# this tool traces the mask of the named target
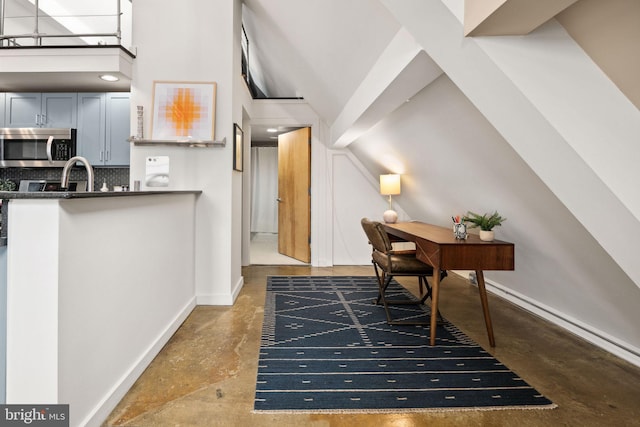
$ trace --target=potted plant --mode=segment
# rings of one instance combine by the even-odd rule
[[[0,179],[0,191],[14,191],[16,187],[16,184],[12,181],[8,179]]]
[[[486,213],[482,215],[470,211],[463,217],[463,221],[471,223],[470,228],[480,227],[480,239],[484,241],[494,241],[494,233],[493,228],[502,224],[506,219],[499,215],[496,211],[490,215]]]

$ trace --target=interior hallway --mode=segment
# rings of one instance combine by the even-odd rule
[[[253,265],[308,265],[307,264],[291,257],[278,253],[278,233],[260,233],[252,232],[250,240],[250,264]]]
[[[252,266],[243,269],[245,285],[233,307],[198,306],[107,419],[106,426],[300,426],[467,426],[640,426],[640,369],[593,346],[567,332],[490,294],[489,298],[497,346],[490,352],[556,404],[559,408],[548,410],[506,410],[431,412],[400,414],[252,414],[267,275],[373,275],[373,267],[348,267],[316,268],[305,266]],[[452,274],[441,283],[441,313],[483,347],[489,348],[477,290],[464,279]],[[409,288],[414,286],[413,278],[400,278]]]

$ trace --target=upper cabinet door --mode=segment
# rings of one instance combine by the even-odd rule
[[[14,128],[22,127],[76,128],[77,123],[77,94],[73,93],[5,93],[5,126]]]
[[[86,158],[93,165],[103,165],[105,161],[105,122],[106,114],[105,93],[80,93],[78,96],[78,115],[77,138],[77,150],[78,154]]]
[[[14,128],[23,127],[38,127],[41,120],[41,111],[42,93],[5,93],[5,127],[10,127]]]
[[[5,93],[0,93],[0,127],[5,127]]]
[[[130,136],[130,93],[106,93],[106,142],[107,164],[121,166],[130,164],[130,143],[127,141]]]
[[[43,118],[39,127],[58,128],[77,128],[77,93],[42,93],[42,104],[41,113]]]
[[[77,143],[78,153],[87,159],[93,166],[126,166],[130,164],[130,144],[127,139],[130,135],[130,93],[78,93],[78,114]]]

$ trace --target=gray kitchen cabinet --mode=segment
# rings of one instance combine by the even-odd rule
[[[5,93],[5,100],[4,123],[5,127],[37,127],[60,128],[76,128],[77,124],[77,93]]]
[[[130,144],[127,140],[130,135],[130,93],[78,93],[78,102],[77,152],[95,166],[127,166],[130,162]]]
[[[128,140],[130,136],[130,93],[107,93],[106,96],[106,146],[108,154],[107,164],[112,165],[130,165],[130,144]]]
[[[4,115],[5,109],[5,93],[0,93],[0,127],[5,127],[5,113]]]
[[[103,164],[104,149],[106,134],[105,130],[106,126],[106,109],[105,93],[80,93],[78,96],[78,109],[77,146],[77,154],[86,158],[93,166]]]

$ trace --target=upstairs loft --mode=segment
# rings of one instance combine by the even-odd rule
[[[65,0],[63,9],[59,3],[46,0],[0,0],[0,92],[53,91],[130,91],[134,54],[131,47],[131,0],[111,0],[103,2],[87,2],[76,0]],[[106,74],[114,76],[119,80],[110,82],[99,79]]]

